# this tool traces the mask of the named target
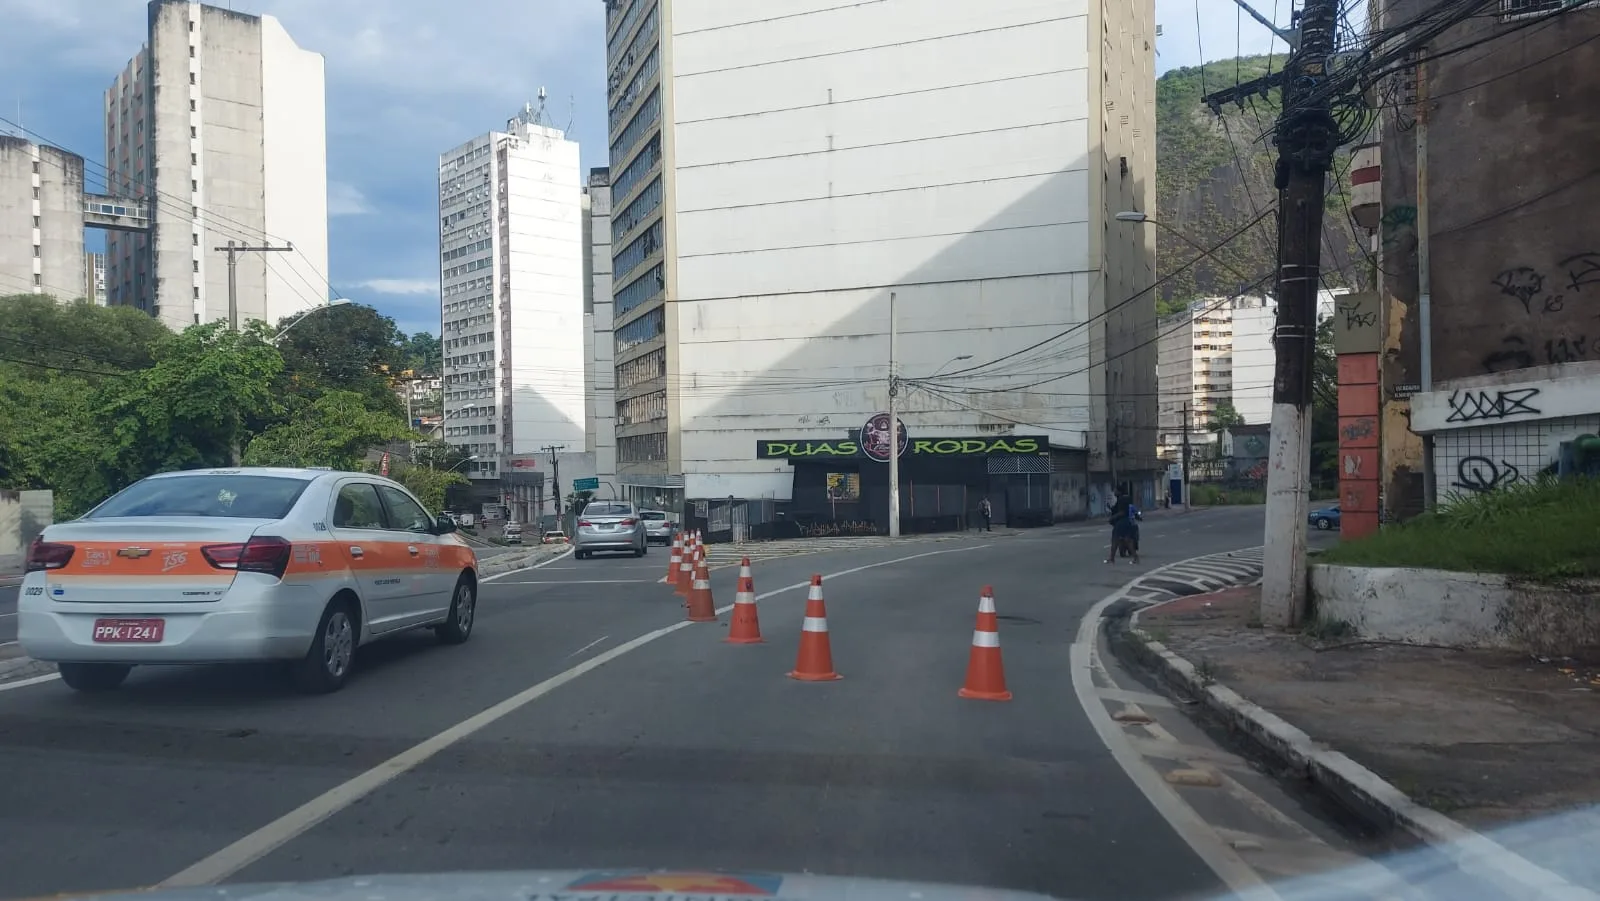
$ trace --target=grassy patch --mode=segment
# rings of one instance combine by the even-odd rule
[[[1520,483],[1490,492],[1451,499],[1437,511],[1401,524],[1388,526],[1370,537],[1341,543],[1321,555],[1318,562],[1343,565],[1424,567],[1459,572],[1496,573],[1549,581],[1600,575],[1600,479],[1558,480],[1547,478],[1531,483]]]

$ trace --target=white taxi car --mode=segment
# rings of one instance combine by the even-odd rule
[[[145,478],[106,500],[79,519],[50,526],[29,548],[18,600],[17,640],[32,658],[57,663],[64,682],[80,692],[118,688],[134,665],[288,660],[297,685],[314,692],[335,691],[347,680],[357,646],[405,631],[430,626],[446,644],[467,641],[474,624],[478,569],[475,555],[448,520],[435,520],[399,483],[374,475],[311,469],[242,468],[166,473]]]

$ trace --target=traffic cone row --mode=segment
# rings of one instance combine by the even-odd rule
[[[1010,701],[1013,697],[1006,684],[998,634],[998,617],[992,586],[982,587],[964,684],[958,691],[958,697],[994,701]],[[836,681],[843,677],[834,670],[821,574],[814,574],[811,578],[795,668],[787,674],[794,680],[813,682]],[[684,596],[690,622],[715,622],[717,617],[703,545],[697,532],[688,532],[681,544],[675,539],[673,551],[676,568],[668,568],[677,593]],[[760,630],[750,559],[742,558],[727,643],[752,644],[765,642]]]

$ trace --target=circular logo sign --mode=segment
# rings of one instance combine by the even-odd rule
[[[891,438],[891,417],[886,413],[877,413],[868,419],[861,430],[861,449],[868,458],[878,462],[888,462],[892,453],[898,456],[903,456],[909,445],[908,433],[903,422],[898,422],[898,436]],[[892,452],[891,447],[896,445],[897,449]]]

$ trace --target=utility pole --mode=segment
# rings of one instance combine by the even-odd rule
[[[1263,575],[1260,618],[1266,626],[1287,629],[1298,626],[1306,609],[1307,582],[1306,531],[1316,306],[1320,275],[1320,240],[1324,211],[1325,183],[1339,139],[1339,128],[1331,113],[1328,65],[1334,50],[1338,0],[1306,0],[1300,18],[1300,48],[1286,61],[1282,82],[1284,98],[1275,138],[1279,150],[1275,182],[1279,193],[1279,263],[1277,277],[1278,310],[1274,338],[1276,360],[1267,479]]]
[[[900,387],[896,367],[898,336],[896,312],[896,293],[891,291],[889,297],[889,361],[888,410],[890,437],[888,468],[889,491],[888,500],[888,525],[889,537],[894,538],[901,536],[899,460],[899,424],[897,399]]]
[[[265,246],[248,246],[229,240],[225,246],[213,248],[218,252],[225,252],[227,256],[228,278],[228,305],[230,330],[237,332],[239,328],[239,319],[237,281],[237,257],[239,253],[258,252],[293,252],[293,244],[286,244],[281,247]]]
[[[564,450],[564,446],[550,445],[542,449],[549,452],[552,469],[552,488],[556,518],[559,523],[562,512],[562,499],[560,489],[558,451]]]
[[[1186,511],[1192,508],[1190,493],[1190,467],[1191,459],[1190,426],[1191,421],[1190,402],[1185,401],[1183,412],[1182,453],[1181,461],[1182,471],[1181,487],[1183,504]]]

